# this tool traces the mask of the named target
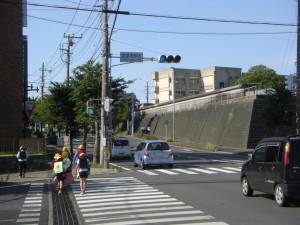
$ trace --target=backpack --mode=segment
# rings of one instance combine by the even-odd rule
[[[63,161],[58,161],[60,162],[55,162],[54,165],[53,172],[56,174],[64,172],[63,171]]]
[[[79,158],[79,165],[80,169],[88,169],[88,162],[87,158]]]
[[[21,150],[19,156],[20,159],[26,159],[27,155],[26,156],[26,151],[25,150]]]

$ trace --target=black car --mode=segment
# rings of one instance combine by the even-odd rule
[[[245,196],[252,196],[254,190],[272,194],[274,193],[275,199],[279,206],[285,206],[288,202],[288,200],[300,196],[300,136],[288,136],[286,137],[281,137],[265,138],[259,142],[249,160],[242,166],[241,173],[241,183],[242,191]]]

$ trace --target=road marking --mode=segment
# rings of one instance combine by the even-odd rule
[[[204,169],[196,168],[190,168],[191,170],[198,171],[203,173],[212,174],[216,174],[217,172]]]
[[[187,174],[199,174],[197,173],[192,171],[181,169],[172,169],[173,172],[173,170]]]
[[[232,170],[236,171],[241,172],[241,168],[227,167],[222,167],[222,168],[230,170]]]
[[[158,169],[154,170],[162,173],[165,173],[171,175],[178,175],[178,173],[170,171],[171,170],[161,169]]]
[[[28,191],[27,195],[23,204],[23,206],[16,222],[19,223],[33,223],[38,224],[40,220],[40,214],[42,203],[42,198],[44,186],[44,183],[32,183]]]
[[[166,223],[171,224],[175,223],[205,225],[229,225],[224,222],[216,220],[213,216],[205,214],[205,213],[173,198],[136,179],[137,178],[105,178],[89,179],[86,193],[83,195],[79,195],[80,188],[78,183],[72,183],[71,187],[85,223],[96,224],[116,225],[141,224],[159,224]],[[110,186],[114,184],[114,188]]]
[[[158,174],[151,171],[145,170],[138,170],[138,172],[144,173],[148,175],[158,175]]]
[[[236,173],[236,172],[222,169],[220,168],[215,168],[211,167],[206,169],[213,170],[226,173]]]

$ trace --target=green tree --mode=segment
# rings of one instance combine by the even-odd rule
[[[275,70],[269,68],[263,65],[256,65],[258,66],[251,67],[247,73],[242,77],[236,80],[233,84],[233,85],[244,84],[248,84],[250,83],[257,84],[258,88],[262,89],[267,88],[280,89],[285,88],[285,77],[277,74]]]
[[[94,163],[99,159],[98,151],[99,147],[99,141],[100,111],[101,101],[94,101],[96,108],[95,113],[95,117],[90,118],[86,112],[86,102],[90,99],[97,99],[101,98],[102,76],[102,65],[91,60],[90,60],[85,64],[77,67],[73,70],[74,78],[70,82],[70,84],[73,88],[73,92],[71,98],[75,103],[75,108],[76,115],[75,119],[78,124],[84,129],[84,143],[86,143],[86,138],[90,127],[93,126],[95,130],[95,135],[94,154]],[[114,79],[112,78],[110,83],[111,87],[111,98],[114,99],[112,115],[114,124],[118,124],[122,120],[127,119],[127,117],[120,117],[120,115],[124,115],[123,111],[127,111],[123,107],[119,107],[116,103],[120,98],[123,94],[125,89],[134,81],[127,81],[123,78],[118,78]]]
[[[292,116],[293,114],[291,105],[293,105],[292,96],[290,91],[285,89],[285,77],[277,74],[275,70],[268,68],[263,65],[256,65],[258,66],[251,67],[247,73],[242,77],[234,82],[233,85],[242,84],[247,84],[251,83],[253,84],[257,84],[258,89],[269,89],[266,93],[266,104],[264,105],[263,118],[264,116],[265,125],[269,127],[276,125],[287,125],[291,124]]]

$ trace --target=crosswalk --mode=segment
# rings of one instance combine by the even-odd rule
[[[37,225],[39,224],[42,205],[43,193],[44,187],[44,183],[32,183],[30,186],[29,190],[25,199],[23,206],[16,222],[18,224],[26,224]]]
[[[184,168],[164,169],[160,169],[140,170],[136,170],[139,172],[147,175],[154,176],[163,174],[174,175],[186,174],[191,175],[208,174],[216,174],[220,173],[231,174],[238,173],[241,171],[241,167],[222,167],[218,168],[212,167],[208,167],[206,168]]]
[[[71,187],[77,203],[86,224],[122,225],[149,224],[170,224],[174,225],[178,224],[185,225],[229,225],[222,221],[218,221],[217,219],[178,200],[132,177],[120,177],[118,178],[94,178],[88,180],[88,187],[86,192],[84,195],[80,195],[79,183],[73,183]]]

